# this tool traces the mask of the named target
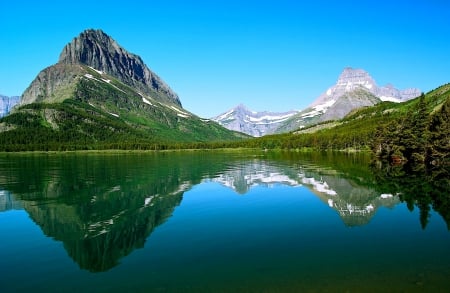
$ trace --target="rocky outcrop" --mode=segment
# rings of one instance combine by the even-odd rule
[[[138,89],[145,94],[151,95],[155,92],[161,93],[166,98],[166,102],[172,103],[181,106],[181,103],[176,93],[174,93],[166,83],[146,66],[140,57],[127,51],[123,48],[114,40],[102,31],[90,29],[83,32],[64,47],[59,58],[59,63],[68,64],[84,64],[117,78],[124,83],[134,88]]]
[[[248,109],[243,105],[241,104],[236,107],[211,119],[228,129],[241,132],[255,137],[259,137],[264,135],[273,133],[280,125],[281,123],[297,113],[297,111],[292,111],[280,113],[268,112],[255,112]]]
[[[79,65],[63,64],[58,63],[41,71],[25,91],[22,96],[20,103],[22,105],[38,102],[60,102],[71,97],[76,85],[76,81],[80,79],[85,70]]]
[[[5,96],[0,95],[0,117],[2,117],[8,114],[15,105],[19,103],[20,97],[16,96],[11,97]]]

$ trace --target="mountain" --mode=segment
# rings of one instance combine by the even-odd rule
[[[268,134],[270,134],[280,126],[282,122],[286,121],[290,117],[296,114],[298,111],[292,111],[280,113],[266,112],[255,112],[248,109],[242,104],[241,104],[236,107],[211,119],[212,120],[217,122],[221,125],[228,129],[241,132],[255,137],[259,137]]]
[[[166,83],[146,66],[140,57],[128,52],[124,49],[114,40],[100,30],[87,30],[64,47],[59,58],[59,63],[66,64],[85,64],[119,79],[122,82],[138,90],[147,95],[155,95],[163,102],[174,104],[180,107],[182,106],[178,96]]]
[[[15,105],[19,103],[20,97],[18,96],[9,97],[0,95],[0,117],[2,117],[8,114]]]
[[[196,142],[240,139],[245,136],[226,129],[208,119],[203,119],[184,109],[178,96],[165,82],[148,68],[140,57],[127,51],[101,30],[86,30],[63,48],[58,63],[42,70],[22,95],[19,108],[10,115],[0,120],[0,139],[3,149],[7,150],[10,145],[14,150],[31,149],[62,149],[77,147],[88,148],[115,148],[120,147],[134,148],[143,144],[162,144],[184,142]]]
[[[329,120],[337,120],[342,118],[355,109],[374,105],[383,101],[398,102],[404,102],[417,97],[421,94],[419,89],[412,88],[404,90],[399,90],[390,85],[382,87],[377,86],[375,80],[365,71],[361,69],[355,69],[348,67],[343,70],[338,79],[335,85],[329,88],[314,101],[310,106],[289,119],[281,125],[276,131],[278,133],[287,132],[307,126]]]
[[[64,47],[61,53],[57,64],[42,71],[23,94],[21,105],[42,101],[44,99],[48,102],[67,98],[67,94],[71,94],[70,87],[82,76],[89,78],[90,71],[83,67],[78,65],[85,65],[101,75],[105,74],[132,88],[138,93],[151,97],[161,102],[174,105],[178,107],[182,106],[178,97],[167,84],[147,67],[139,56],[130,53],[123,48],[114,40],[101,30],[86,30]],[[99,80],[107,82],[110,79],[104,78]]]

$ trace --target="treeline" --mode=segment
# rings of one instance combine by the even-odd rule
[[[394,121],[387,124],[382,124],[377,127],[371,148],[376,156],[394,163],[409,162],[414,164],[437,165],[449,164],[450,155],[450,98],[447,98],[442,106],[430,115],[428,106],[424,95],[422,95],[414,106],[398,121]]]

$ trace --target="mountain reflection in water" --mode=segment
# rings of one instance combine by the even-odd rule
[[[347,226],[366,225],[381,207],[391,208],[405,199],[412,210],[416,202],[414,198],[415,182],[409,179],[405,188],[399,180],[391,180],[393,176],[384,177],[369,168],[369,158],[364,155],[275,153],[245,152],[174,152],[170,153],[120,154],[89,154],[5,155],[0,157],[0,210],[24,209],[47,236],[62,242],[69,256],[83,269],[93,272],[106,271],[118,265],[119,260],[138,248],[142,248],[154,229],[166,221],[183,200],[184,192],[203,182],[215,182],[232,189],[239,195],[244,195],[256,187],[274,187],[281,185],[296,187],[305,186],[321,200],[323,204],[336,211]],[[433,195],[417,203],[421,210],[429,210],[431,206],[442,215],[448,225],[448,200],[439,195],[439,201],[433,201]],[[435,190],[432,185],[440,185],[439,192],[448,194],[448,178],[435,181],[420,180],[420,192]]]

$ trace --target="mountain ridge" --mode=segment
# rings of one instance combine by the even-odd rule
[[[330,120],[338,120],[343,118],[352,111],[364,107],[369,107],[384,101],[396,102],[397,103],[404,102],[419,96],[422,92],[416,88],[410,88],[402,90],[396,89],[393,85],[389,84],[385,86],[378,86],[375,81],[369,73],[362,69],[356,69],[349,67],[345,67],[334,85],[330,87],[315,99],[309,106],[302,110],[289,112],[293,114],[288,117],[259,132],[254,131],[255,125],[242,114],[231,117],[231,111],[237,112],[238,106],[211,119],[218,122],[222,126],[254,136],[260,136],[268,134],[284,133],[300,129],[318,123]],[[254,112],[248,117],[260,117],[264,112]],[[287,111],[280,114],[288,113]]]
[[[22,96],[21,105],[28,104],[37,101],[41,101],[45,98],[51,97],[56,90],[56,95],[60,95],[61,85],[68,86],[73,82],[75,82],[80,73],[78,65],[84,65],[88,66],[100,73],[105,73],[116,78],[120,81],[136,89],[143,94],[149,95],[158,100],[181,107],[182,105],[178,96],[162,79],[148,68],[140,57],[127,51],[123,48],[113,39],[101,30],[88,29],[82,32],[63,48],[60,54],[58,62],[54,65],[48,67],[39,73],[38,76],[25,91]],[[62,98],[68,98],[64,94]]]
[[[271,133],[278,128],[281,123],[290,117],[297,113],[297,111],[279,112],[281,113],[267,111],[257,112],[250,110],[243,104],[239,104],[239,105],[215,117],[211,118],[211,120],[215,121],[228,129],[241,132],[255,137],[259,137]]]
[[[417,97],[421,94],[420,90],[415,88],[411,88],[403,90],[398,90],[391,85],[379,87],[369,73],[362,69],[355,69],[350,67],[346,67],[339,76],[335,84],[330,87],[317,98],[305,109],[287,121],[276,130],[277,133],[293,131],[299,129],[318,123],[330,120],[337,120],[341,119],[354,110],[360,108],[373,106],[384,101],[396,102],[397,103],[404,102]]]

